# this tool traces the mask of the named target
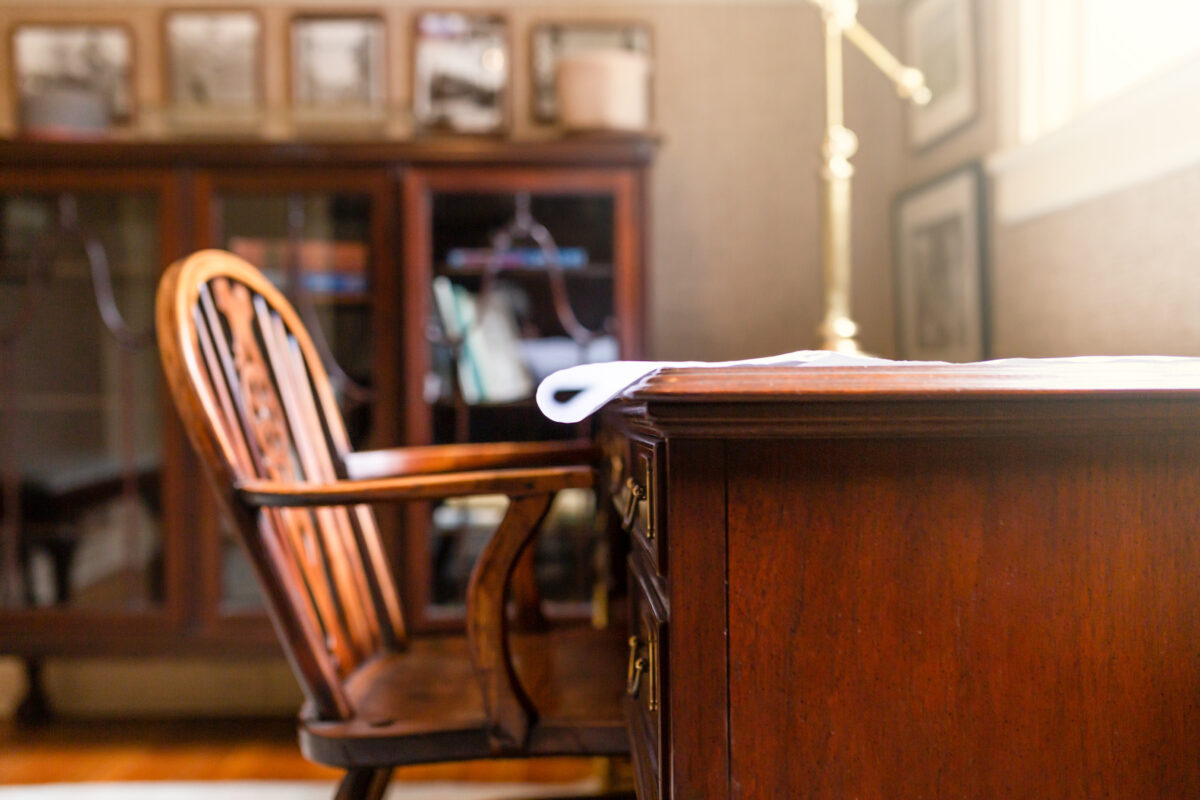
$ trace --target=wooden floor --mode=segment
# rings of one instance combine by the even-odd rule
[[[340,773],[305,761],[299,752],[292,720],[187,721],[159,722],[70,721],[31,726],[0,722],[0,784],[17,784],[82,781],[308,779],[335,780]],[[594,776],[605,766],[595,759],[541,759],[407,767],[396,771],[397,779],[422,780],[487,780],[521,782],[570,782]]]

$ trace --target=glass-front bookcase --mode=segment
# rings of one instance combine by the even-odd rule
[[[0,625],[24,631],[33,649],[78,630],[77,650],[101,648],[117,637],[133,640],[155,637],[180,619],[183,600],[172,577],[179,570],[181,533],[169,520],[181,518],[178,486],[163,465],[168,453],[178,453],[180,431],[167,425],[153,324],[155,291],[160,274],[178,240],[168,201],[174,184],[166,172],[106,169],[83,175],[68,170],[7,170],[0,178],[0,528]]]
[[[581,436],[587,428],[557,428],[541,418],[530,397],[537,378],[554,365],[643,354],[645,179],[656,143],[646,138],[576,137],[534,141],[432,138],[409,141],[291,142],[196,140],[62,142],[19,140],[0,141],[0,363],[0,651],[30,657],[84,654],[265,654],[278,652],[249,564],[227,532],[165,388],[152,328],[157,281],[168,264],[203,247],[224,247],[261,267],[288,295],[318,341],[356,448]],[[472,560],[503,507],[495,498],[376,510],[412,631],[460,626],[462,591]],[[553,611],[584,616],[607,573],[601,536],[592,525],[594,496],[565,493],[554,513],[554,534],[541,540],[535,567]],[[507,389],[489,372],[484,395],[465,396],[462,353],[436,307],[436,294],[507,310],[499,349],[490,337],[473,366],[516,377]],[[556,240],[556,270],[548,270],[529,242],[515,235],[502,269],[493,275],[487,255],[522,208]]]

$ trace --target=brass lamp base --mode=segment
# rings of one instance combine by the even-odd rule
[[[857,326],[849,317],[842,316],[824,320],[817,330],[820,337],[820,349],[854,355],[861,355],[865,354],[856,341]]]
[[[858,0],[810,0],[822,10],[825,36],[826,135],[822,145],[822,206],[823,230],[824,318],[818,330],[821,349],[850,354],[863,353],[855,340],[857,326],[850,317],[851,229],[851,181],[854,171],[850,160],[857,151],[858,142],[855,134],[844,126],[844,84],[842,66],[842,41],[845,36],[892,80],[900,97],[922,106],[930,101],[931,94],[918,70],[902,65],[868,32],[857,22]]]

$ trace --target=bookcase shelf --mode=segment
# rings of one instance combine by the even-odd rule
[[[367,309],[371,302],[371,296],[365,292],[325,292],[321,293],[311,293],[310,298],[315,305],[344,307],[348,309]]]
[[[583,267],[564,268],[561,273],[566,280],[611,280],[614,274],[612,264],[590,264]],[[538,267],[505,267],[496,273],[496,279],[548,280],[547,269]],[[475,266],[460,267],[441,263],[436,266],[434,272],[438,275],[445,275],[453,279],[480,279],[485,271],[485,267]]]

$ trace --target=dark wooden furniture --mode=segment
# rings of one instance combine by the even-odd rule
[[[617,501],[631,527],[637,691],[626,708],[642,798],[1036,798],[1086,800],[1101,797],[1173,799],[1200,795],[1200,373],[1196,362],[1151,365],[1035,362],[995,366],[670,370],[651,377],[608,408],[605,447],[618,472]]]
[[[122,312],[141,326],[152,321],[153,287],[166,264],[202,247],[228,247],[234,238],[348,241],[365,251],[365,289],[309,292],[313,317],[340,366],[372,397],[344,403],[349,436],[356,447],[420,446],[446,442],[435,424],[445,404],[422,394],[433,361],[425,327],[429,320],[429,283],[447,243],[430,243],[478,195],[498,208],[499,197],[523,190],[532,192],[539,209],[588,207],[574,198],[598,198],[608,211],[597,231],[614,242],[607,274],[589,273],[587,289],[609,297],[625,357],[639,356],[643,335],[645,174],[656,144],[649,138],[574,137],[560,140],[428,139],[412,141],[215,141],[0,142],[0,293],[19,293],[32,241],[51,228],[57,198],[68,193],[79,201],[81,223],[108,247]],[[268,653],[278,651],[250,570],[230,530],[220,528],[209,493],[194,491],[200,475],[161,387],[152,347],[136,356],[138,442],[161,468],[161,499],[147,514],[155,557],[141,563],[129,594],[94,603],[89,592],[74,592],[70,604],[55,608],[49,595],[35,606],[17,602],[0,608],[0,651],[25,654]],[[40,319],[59,323],[17,345],[15,397],[18,429],[56,432],[17,449],[18,461],[35,467],[47,456],[91,459],[113,455],[100,432],[120,403],[111,394],[117,371],[98,326],[77,242],[61,242],[52,264],[52,283]],[[411,630],[462,623],[461,603],[435,619],[429,611],[432,564],[429,517],[413,511],[406,522],[381,514],[382,537],[399,577]],[[509,432],[540,418],[530,402],[479,410],[479,415],[502,414]],[[596,220],[568,217],[557,233],[563,245],[573,245],[571,231]],[[97,432],[94,449],[78,443],[85,431]],[[52,438],[63,452],[42,453],[41,445]],[[475,229],[486,230],[487,217],[475,217]],[[22,358],[44,371],[33,376]]]
[[[338,798],[380,798],[395,765],[506,755],[611,755],[628,751],[620,716],[622,632],[577,626],[572,630],[527,635],[517,643],[508,635],[508,590],[519,556],[531,542],[557,491],[592,486],[595,451],[588,443],[512,443],[356,452],[352,448],[325,369],[296,311],[264,276],[244,261],[223,251],[205,250],[175,263],[164,275],[157,301],[157,330],[165,375],[185,428],[225,513],[249,554],[277,632],[308,700],[300,716],[301,748],[314,761],[347,769]],[[407,640],[396,588],[370,504],[406,502],[485,494],[508,495],[508,510],[473,571],[467,601],[466,638]]]

